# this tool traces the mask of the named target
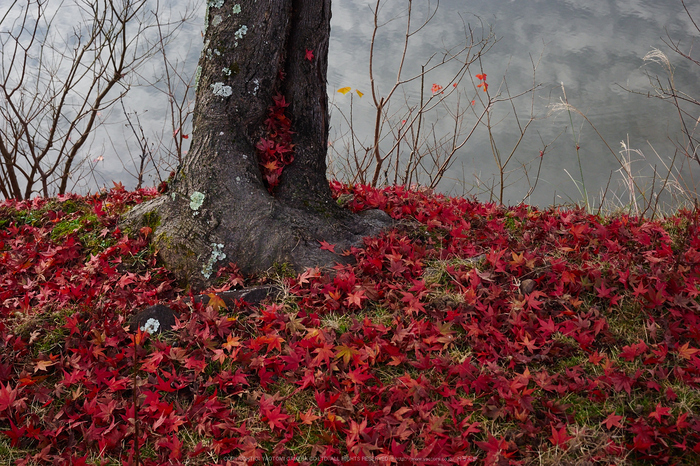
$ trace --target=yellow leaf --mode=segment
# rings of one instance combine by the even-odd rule
[[[359,351],[345,345],[341,345],[334,347],[337,352],[334,359],[343,359],[345,365],[347,365],[353,357],[355,355],[359,354]]]
[[[361,98],[364,94],[360,91],[356,89],[357,90],[355,90],[359,97]]]
[[[344,95],[351,91],[351,87],[344,87],[339,89],[338,89],[337,93],[338,92],[342,93]]]
[[[213,310],[218,312],[221,309],[227,309],[227,306],[221,297],[213,293],[211,293],[206,295],[210,298],[207,304],[207,305],[212,307]]]

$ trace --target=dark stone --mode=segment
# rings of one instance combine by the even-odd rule
[[[130,331],[135,333],[138,328],[143,328],[150,319],[155,319],[159,324],[155,333],[161,333],[170,330],[175,324],[176,313],[169,307],[162,304],[151,306],[135,314],[132,318],[130,326]]]
[[[528,295],[534,291],[536,284],[535,280],[530,279],[526,279],[521,282],[520,287],[521,294]]]
[[[166,305],[162,304],[158,304],[139,311],[132,317],[130,327],[130,332],[135,332],[139,328],[143,328],[150,319],[154,319],[158,321],[158,329],[154,332],[159,333],[170,330],[175,324],[175,319],[178,314],[172,309]],[[216,293],[217,296],[221,298],[229,309],[235,309],[238,301],[243,301],[249,305],[255,305],[259,304],[268,297],[275,297],[280,290],[277,286],[273,285],[252,287],[239,290],[232,290]],[[206,306],[210,300],[210,296],[206,294],[202,294],[194,297],[195,303],[202,303]],[[189,297],[183,302],[190,302]]]
[[[268,297],[275,297],[280,290],[278,286],[272,285],[262,286],[251,287],[239,290],[232,290],[215,293],[217,296],[222,299],[229,309],[236,307],[236,302],[241,300],[250,305],[255,305],[259,304]],[[206,306],[210,299],[208,293],[195,296],[194,301],[197,303],[202,303]]]

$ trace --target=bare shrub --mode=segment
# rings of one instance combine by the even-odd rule
[[[80,166],[90,168],[90,158],[84,156],[84,151],[90,146],[95,128],[104,122],[103,115],[131,89],[137,78],[137,70],[172,38],[185,16],[171,23],[163,23],[158,15],[160,3],[147,0],[75,0],[71,2],[57,2],[49,0],[14,0],[0,19],[0,193],[6,198],[28,199],[36,194],[47,196],[64,193],[91,170],[79,171]],[[74,26],[69,34],[65,33],[67,20],[73,21]]]

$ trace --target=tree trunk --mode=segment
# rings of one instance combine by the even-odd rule
[[[211,284],[218,267],[234,262],[245,274],[265,270],[276,264],[288,264],[298,271],[306,267],[332,265],[342,257],[320,248],[320,240],[336,244],[336,253],[360,242],[363,236],[375,234],[391,220],[385,213],[376,211],[355,215],[339,207],[332,198],[326,176],[326,157],[328,137],[328,116],[326,82],[331,9],[331,0],[208,0],[204,48],[200,61],[191,148],[170,184],[168,193],[133,209],[125,218],[125,224],[133,228],[147,225],[154,228],[153,240],[166,267],[196,290]],[[256,146],[261,139],[284,138],[286,134],[270,135],[269,110],[280,97],[289,105],[283,113],[291,122],[294,161],[284,167],[277,187],[265,182],[267,169],[263,168]],[[276,126],[272,132],[285,133]]]

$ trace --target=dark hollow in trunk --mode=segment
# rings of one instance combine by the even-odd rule
[[[326,175],[326,158],[329,122],[326,82],[331,9],[331,0],[209,0],[204,48],[200,59],[191,149],[170,184],[168,193],[133,209],[124,218],[124,225],[132,227],[150,226],[154,228],[153,240],[166,267],[196,290],[210,285],[218,267],[235,262],[245,274],[265,270],[276,264],[288,264],[299,271],[310,266],[330,266],[342,257],[320,248],[319,240],[336,244],[336,252],[361,243],[362,237],[376,234],[391,221],[384,212],[372,211],[357,215],[340,208],[332,198]],[[283,169],[279,184],[271,195],[265,184],[255,146],[267,131],[265,122],[274,97],[282,94],[289,105],[284,114],[291,120],[294,161]]]

